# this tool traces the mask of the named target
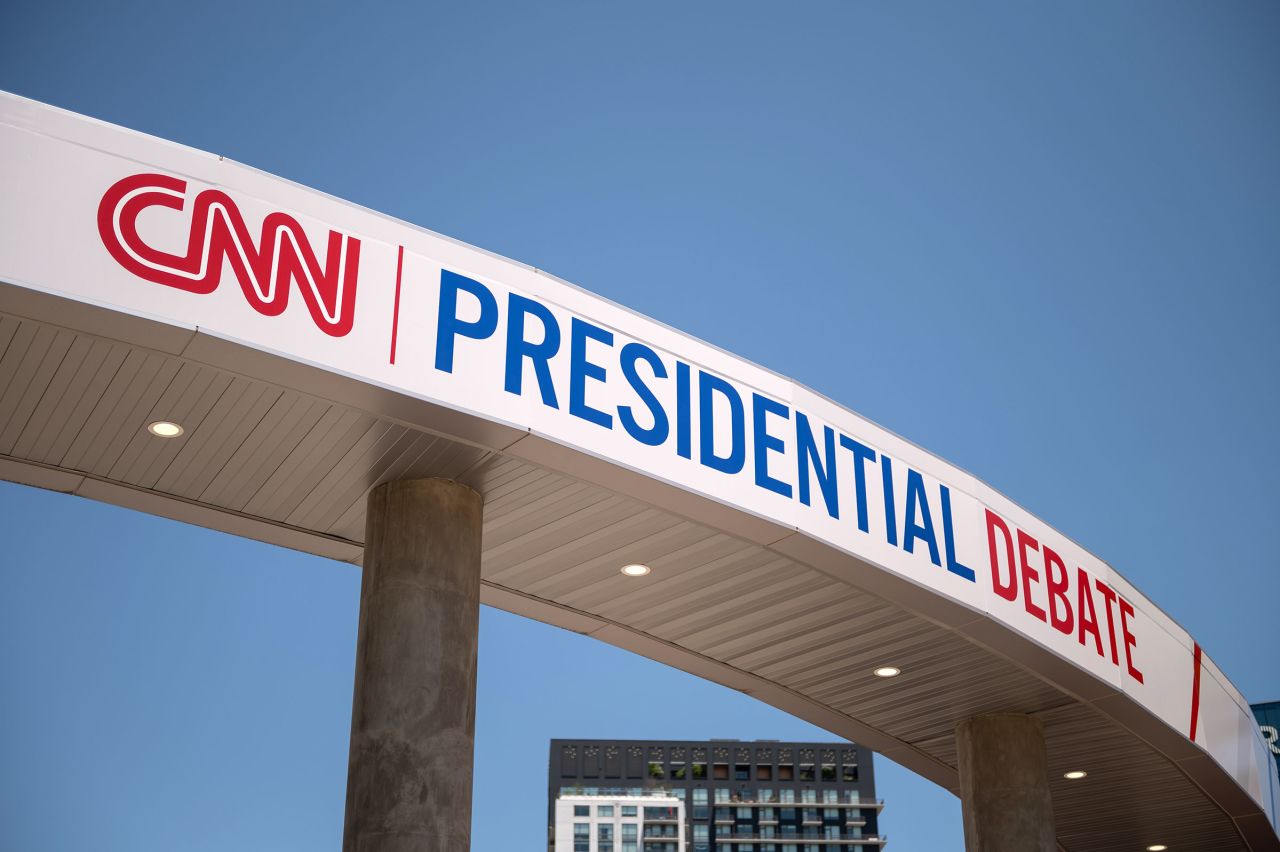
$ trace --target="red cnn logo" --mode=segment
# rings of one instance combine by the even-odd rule
[[[262,315],[277,316],[286,310],[291,283],[295,281],[316,325],[327,334],[337,337],[348,335],[353,325],[360,245],[359,239],[330,230],[325,265],[321,266],[300,224],[282,211],[268,214],[262,224],[260,238],[256,246],[235,203],[223,192],[211,188],[196,194],[192,208],[190,235],[185,256],[166,253],[148,246],[136,231],[139,213],[152,206],[182,211],[185,205],[186,181],[159,174],[138,174],[120,180],[105,193],[98,208],[98,229],[104,245],[119,265],[145,280],[200,294],[209,294],[219,286],[224,260],[228,261],[249,304]]]

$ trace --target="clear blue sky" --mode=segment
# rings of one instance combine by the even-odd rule
[[[745,3],[59,3],[6,0],[0,22],[0,88],[221,154],[550,271],[803,382],[977,474],[1110,562],[1191,631],[1252,701],[1280,698],[1276,603],[1280,398],[1280,5],[1273,2]],[[0,484],[0,731],[0,847],[51,852],[139,852],[337,849],[340,843],[358,592],[357,569],[65,496]],[[548,737],[819,737],[820,732],[741,696],[580,637],[487,609],[482,620],[474,850],[541,850],[545,827],[545,764]],[[898,852],[956,852],[962,848],[958,806],[950,794],[881,761],[884,826]]]

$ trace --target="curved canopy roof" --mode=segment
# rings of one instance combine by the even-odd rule
[[[1113,569],[979,480],[798,384],[533,269],[213,156],[4,94],[0,111],[0,478],[73,493],[355,563],[361,560],[365,496],[376,484],[397,478],[443,476],[469,484],[484,495],[483,602],[601,639],[726,685],[866,745],[956,791],[955,724],[986,711],[1035,713],[1045,724],[1060,847],[1066,850],[1276,849],[1277,774],[1244,699],[1190,636]],[[183,435],[166,441],[146,430],[156,420],[180,424]],[[618,573],[629,562],[652,566],[640,581]],[[873,676],[882,664],[903,670],[896,679]],[[1089,771],[1080,783],[1062,779],[1073,768]]]

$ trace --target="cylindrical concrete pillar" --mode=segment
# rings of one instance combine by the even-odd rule
[[[1035,717],[1019,714],[997,714],[970,718],[959,723],[956,732],[966,852],[1054,852],[1056,845],[1051,796],[1048,785],[1047,763],[1042,722]]]
[[[343,850],[347,852],[466,852],[470,847],[471,802],[480,575],[482,498],[473,490],[445,479],[390,482],[373,490],[368,499]]]

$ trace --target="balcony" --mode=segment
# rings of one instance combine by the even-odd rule
[[[836,848],[857,846],[862,847],[883,847],[887,842],[887,835],[877,836],[830,838],[764,836],[757,834],[737,832],[731,835],[717,835],[717,842],[726,842],[755,844],[787,844],[798,845],[813,844]]]
[[[753,800],[733,798],[728,801],[716,802],[720,806],[731,805],[735,807],[790,807],[801,808],[805,807],[882,810],[884,806],[883,800],[870,800],[833,802],[821,801],[781,801],[776,796],[768,800]]]
[[[559,797],[627,798],[673,798],[673,793],[669,788],[657,787],[592,786],[582,785],[564,786],[559,788]]]

